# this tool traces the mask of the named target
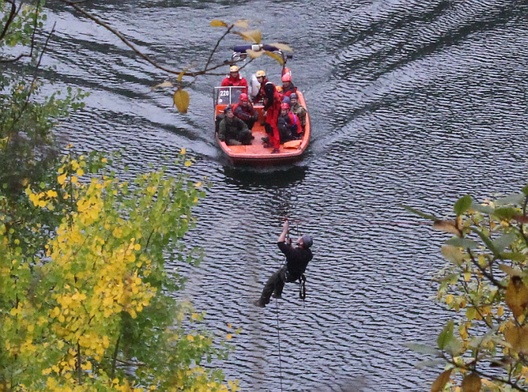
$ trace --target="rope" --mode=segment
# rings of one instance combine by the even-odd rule
[[[280,388],[281,392],[283,391],[282,378],[282,361],[281,356],[280,333],[279,312],[279,303],[278,299],[275,300],[276,306],[276,313],[277,329],[278,343],[279,363],[279,368]]]

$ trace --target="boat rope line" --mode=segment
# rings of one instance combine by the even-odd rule
[[[279,311],[279,300],[277,299],[275,300],[276,306],[276,317],[277,327],[278,347],[279,367],[279,368],[280,390],[283,391],[282,363],[281,352],[281,345],[280,332]]]

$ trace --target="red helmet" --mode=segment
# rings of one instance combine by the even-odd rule
[[[245,93],[241,93],[239,99],[241,101],[249,101],[249,98],[247,94]]]
[[[288,110],[290,109],[290,105],[288,103],[284,102],[281,105],[281,109],[284,110]]]
[[[282,82],[291,82],[292,80],[291,74],[289,73],[287,73],[282,76]]]

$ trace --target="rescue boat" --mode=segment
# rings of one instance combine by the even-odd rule
[[[264,107],[262,103],[252,103],[258,114],[258,119],[253,126],[252,131],[253,139],[250,145],[228,145],[218,137],[218,124],[224,113],[224,109],[229,105],[233,106],[239,103],[239,98],[245,87],[237,86],[216,86],[214,90],[213,98],[214,106],[215,136],[218,144],[223,152],[233,164],[258,166],[271,165],[281,165],[291,163],[300,160],[309,146],[311,134],[310,117],[303,93],[297,87],[298,102],[307,110],[305,127],[302,137],[297,140],[292,140],[281,144],[278,152],[273,152],[273,148],[268,146],[264,139],[269,137],[264,126]],[[287,59],[280,49],[267,45],[243,45],[235,47],[232,58],[236,61],[246,59],[245,50],[257,50],[256,46],[261,50],[268,50],[283,57],[285,63]],[[255,88],[256,79],[248,80],[249,89]]]

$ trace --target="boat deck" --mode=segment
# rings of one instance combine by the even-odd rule
[[[300,158],[309,144],[310,136],[310,124],[309,115],[307,114],[304,136],[301,140],[294,140],[281,144],[280,149],[278,153],[272,153],[273,147],[266,147],[263,138],[268,137],[264,127],[264,113],[262,104],[253,105],[259,115],[259,120],[253,125],[252,134],[254,138],[251,145],[235,145],[229,146],[219,140],[216,134],[217,140],[222,149],[234,163],[257,164],[272,164],[292,162]],[[216,105],[216,115],[222,114],[226,106],[227,105]],[[298,91],[299,103],[305,107],[303,94]]]

